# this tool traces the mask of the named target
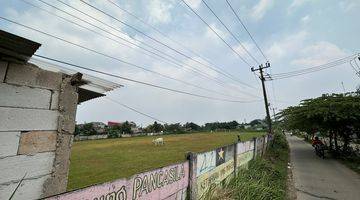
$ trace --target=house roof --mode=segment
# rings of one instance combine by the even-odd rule
[[[0,58],[3,59],[7,59],[14,60],[22,62],[27,62],[29,59],[36,51],[41,45],[41,44],[35,42],[19,36],[0,30]]]
[[[65,74],[70,75],[78,74],[78,72],[61,66],[38,59],[32,58],[33,55],[41,45],[41,44],[35,42],[19,36],[0,30],[0,59],[2,59],[19,62],[27,63],[31,57],[31,63],[32,62],[42,69]],[[106,95],[103,93],[113,90],[117,88],[122,87],[122,85],[89,75],[82,73],[81,83],[78,90],[79,96],[79,103],[95,98],[100,97]]]

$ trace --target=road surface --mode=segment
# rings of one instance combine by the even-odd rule
[[[291,163],[295,189],[296,189],[297,200],[317,200],[321,199],[340,200],[360,200],[360,176],[335,160],[327,158],[323,159],[316,156],[312,146],[296,136],[287,136],[291,151]]]

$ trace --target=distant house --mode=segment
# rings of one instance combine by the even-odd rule
[[[92,125],[94,130],[99,134],[105,134],[106,132],[105,127],[106,129],[106,124],[102,122],[91,122]]]
[[[249,124],[244,124],[243,127],[244,125],[244,129],[250,129],[251,127],[251,125]]]
[[[119,126],[123,123],[121,122],[108,121],[107,125],[110,127]]]
[[[142,131],[142,129],[138,127],[135,126],[134,128],[132,125],[131,130],[134,134],[141,133]]]

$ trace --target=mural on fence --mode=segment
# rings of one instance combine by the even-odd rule
[[[236,167],[239,168],[243,167],[247,167],[248,162],[253,159],[254,155],[254,141],[245,141],[247,142],[239,143],[237,145],[237,152]]]
[[[48,198],[50,200],[120,200],[157,199],[185,199],[186,195],[186,191],[189,181],[188,179],[189,175],[189,165],[188,161],[183,163],[174,165],[143,173],[132,176],[130,179],[122,179],[111,182],[101,184],[92,186],[82,189],[59,195],[54,197]]]
[[[196,174],[197,178],[196,182],[197,192],[197,199],[201,198],[209,189],[211,187],[218,184],[225,179],[234,172],[234,145],[230,145],[225,147],[219,148],[213,151],[202,153],[197,155]]]

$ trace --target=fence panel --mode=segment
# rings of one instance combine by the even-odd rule
[[[234,173],[234,153],[235,149],[233,144],[228,146],[222,147],[208,152],[197,154],[195,157],[196,161],[196,165],[193,166],[196,167],[196,179],[192,181],[194,181],[193,188],[192,187],[193,193],[192,198],[200,199],[207,193],[209,189],[218,185],[228,177]]]
[[[254,141],[247,141],[245,142],[237,143],[237,147],[236,164],[236,168],[239,169],[243,167],[247,167],[248,162],[254,158]]]
[[[151,171],[135,175],[128,179],[122,179],[92,186],[82,189],[48,198],[50,200],[122,200],[144,200],[153,199],[168,200],[172,199],[177,200],[182,200],[186,198],[186,191],[189,181],[189,163],[187,160],[186,162],[161,168]]]
[[[258,156],[262,156],[264,152],[264,137],[258,137],[256,140],[256,157]]]

